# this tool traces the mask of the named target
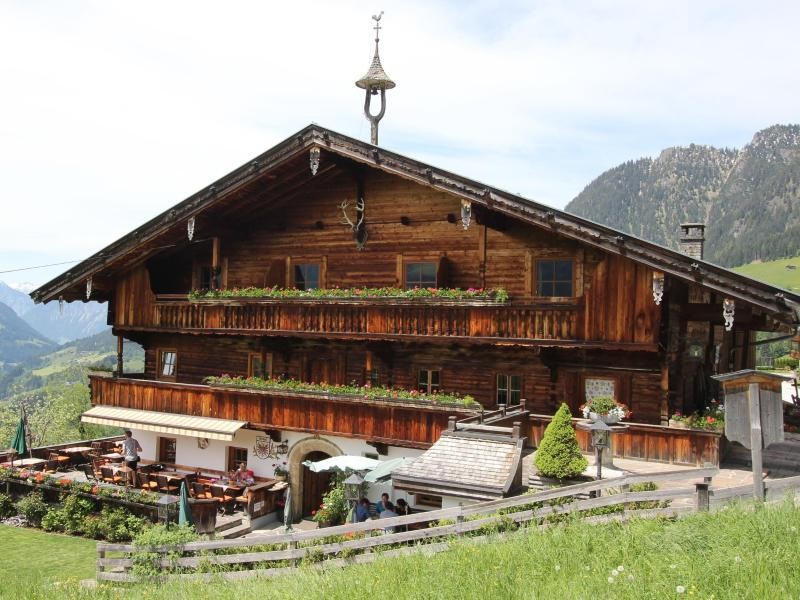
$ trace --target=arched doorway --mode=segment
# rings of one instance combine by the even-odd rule
[[[292,517],[295,522],[317,508],[321,502],[321,497],[327,490],[329,483],[329,475],[311,473],[309,469],[301,464],[306,460],[318,460],[332,456],[339,456],[343,454],[342,450],[336,445],[328,440],[317,437],[308,437],[294,444],[291,449],[288,456],[289,480],[291,486],[292,502]],[[326,483],[321,476],[328,476],[328,480]],[[306,493],[306,484],[309,488],[309,493]],[[312,479],[312,477],[319,477],[319,479]]]
[[[308,517],[320,507],[323,495],[328,491],[331,479],[331,473],[327,472],[316,473],[305,467],[302,472],[303,483],[302,481],[303,494],[301,502],[302,511],[300,516]],[[308,454],[304,459],[314,462],[322,460],[330,456],[324,452],[316,451]]]

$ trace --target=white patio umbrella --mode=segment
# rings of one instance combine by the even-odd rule
[[[363,480],[373,483],[388,479],[394,470],[412,462],[415,458],[398,458],[382,461],[373,469],[366,473]]]
[[[301,463],[313,472],[327,472],[337,470],[344,471],[348,470],[359,471],[367,471],[373,469],[380,464],[380,461],[361,456],[345,455],[326,458],[328,459],[314,462],[307,460]]]

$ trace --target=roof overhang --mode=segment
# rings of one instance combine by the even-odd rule
[[[310,148],[318,148],[350,160],[453,195],[477,205],[577,241],[611,254],[621,255],[656,270],[765,310],[781,323],[800,322],[800,295],[748,277],[617,230],[446,171],[315,125],[309,125],[297,133],[173,207],[31,293],[33,300],[47,302],[63,296],[68,300],[82,298],[82,289],[87,278],[98,275],[144,244],[155,244],[161,236],[185,229],[187,220],[229,199],[236,193]]]
[[[95,406],[81,415],[81,422],[122,427],[168,434],[227,441],[232,441],[237,431],[246,425],[247,421],[240,421],[167,413],[109,406]]]

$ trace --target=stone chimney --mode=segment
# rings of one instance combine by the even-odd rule
[[[681,252],[695,259],[703,260],[705,236],[704,238],[705,223],[684,223],[680,225],[681,233],[679,241],[679,248]]]

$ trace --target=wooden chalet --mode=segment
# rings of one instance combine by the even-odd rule
[[[793,332],[800,321],[800,296],[748,278],[701,260],[702,226],[687,224],[684,239],[694,256],[671,250],[312,124],[32,292],[38,301],[108,301],[108,321],[120,343],[117,373],[89,378],[96,421],[129,425],[145,449],[143,458],[193,468],[225,470],[244,459],[257,475],[268,476],[285,460],[303,514],[317,505],[324,481],[300,467],[301,461],[337,454],[372,454],[388,458],[417,455],[437,441],[451,416],[474,419],[476,409],[454,404],[415,402],[290,389],[258,389],[206,382],[208,376],[251,376],[470,394],[487,410],[527,400],[522,435],[535,443],[546,420],[563,401],[576,414],[589,395],[610,394],[633,410],[631,429],[620,451],[628,456],[689,463],[702,462],[718,452],[719,434],[672,431],[665,426],[672,411],[700,409],[718,393],[710,375],[754,366],[755,331]],[[231,291],[246,288],[503,288],[509,297],[454,298],[246,297]],[[123,338],[144,346],[145,373],[124,373]],[[203,289],[227,290],[232,296],[190,298],[190,292]],[[226,421],[210,428],[204,421],[172,422],[183,415]],[[132,409],[139,417],[124,419],[112,409]]]

